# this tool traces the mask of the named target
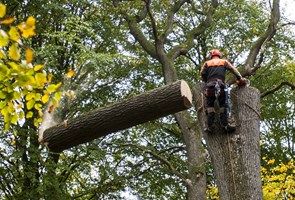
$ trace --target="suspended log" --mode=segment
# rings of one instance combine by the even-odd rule
[[[66,125],[62,123],[47,129],[39,137],[42,143],[46,144],[52,152],[60,152],[64,150],[106,135],[140,124],[153,120],[190,108],[192,104],[192,94],[188,85],[185,81],[177,81],[177,82],[152,90],[130,98],[118,103],[113,104],[87,113],[76,118],[68,121]]]

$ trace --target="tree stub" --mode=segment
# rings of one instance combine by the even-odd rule
[[[68,121],[66,125],[62,123],[47,129],[40,136],[41,142],[47,145],[52,152],[60,152],[64,150],[92,140],[124,129],[169,115],[190,108],[192,105],[192,94],[188,84],[182,80],[141,94],[111,105],[88,112],[74,119]]]
[[[219,190],[219,196],[220,200],[237,199],[237,200],[248,199],[262,199],[262,185],[260,175],[260,148],[259,137],[260,115],[260,91],[251,87],[243,87],[233,88],[231,91],[232,112],[235,120],[236,127],[236,131],[232,133],[227,133],[223,130],[218,121],[219,116],[216,112],[215,130],[211,133],[203,132],[207,122],[207,117],[205,113],[205,105],[206,103],[204,97],[201,92],[205,86],[203,82],[195,86],[194,95],[196,99],[196,105],[198,108],[198,117],[200,124],[200,130],[203,134],[210,155],[214,170],[214,174],[216,178],[216,182]]]

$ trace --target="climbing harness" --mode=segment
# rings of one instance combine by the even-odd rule
[[[226,106],[227,112],[228,117],[231,117],[231,111],[230,102],[231,104],[230,91],[229,86],[227,83],[225,86],[224,92],[225,91],[226,102]]]
[[[214,85],[215,89],[215,95],[216,99],[218,99],[220,95],[221,89],[220,85],[220,81],[216,80],[218,81],[215,81],[215,87]]]

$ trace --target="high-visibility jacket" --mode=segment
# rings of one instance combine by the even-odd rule
[[[242,77],[239,71],[228,61],[224,59],[221,59],[217,57],[213,57],[212,59],[205,62],[202,67],[200,73],[204,82],[209,82],[218,80],[222,80],[224,83],[226,76],[226,70],[232,71],[231,72],[239,79]]]

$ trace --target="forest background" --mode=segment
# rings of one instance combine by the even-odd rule
[[[33,63],[46,64],[40,69],[46,74],[52,74],[53,89],[49,92],[55,92],[59,95],[64,94],[58,106],[50,107],[45,100],[31,113],[28,107],[29,98],[20,98],[24,107],[24,119],[11,123],[8,131],[2,130],[0,140],[0,198],[7,199],[53,199],[185,199],[189,198],[186,182],[189,172],[186,144],[180,128],[173,115],[119,132],[67,150],[60,154],[50,153],[46,147],[38,142],[38,133],[51,126],[73,118],[96,108],[105,106],[129,97],[164,85],[169,77],[163,75],[162,65],[148,48],[142,48],[142,44],[135,39],[130,16],[140,16],[141,8],[150,1],[93,1],[89,0],[71,1],[62,0],[54,1],[11,1],[2,1],[7,7],[6,17],[16,17],[15,24],[19,24],[32,16],[36,19],[36,35],[30,39],[23,38],[21,48],[30,47],[34,53]],[[252,86],[261,90],[261,158],[264,199],[290,198],[295,196],[294,170],[295,130],[295,93],[294,28],[295,20],[286,16],[281,5],[281,17],[274,37],[264,45],[261,67],[254,73],[248,76]],[[179,79],[186,80],[192,88],[200,81],[199,70],[201,65],[207,58],[209,50],[216,47],[222,51],[224,58],[229,59],[241,71],[246,56],[258,36],[265,31],[270,17],[272,5],[269,1],[253,1],[236,0],[224,1],[216,8],[212,22],[206,30],[195,37],[192,47],[175,59],[173,65]],[[185,34],[198,25],[204,18],[204,12],[211,6],[211,1],[178,1],[184,3],[174,17],[173,31],[169,32],[169,42],[164,46],[167,51],[184,41]],[[153,2],[151,8],[154,17],[139,24],[143,34],[152,40],[154,19],[159,27],[166,27],[161,23],[166,16],[165,12],[175,1]],[[207,199],[217,199],[217,191],[209,156],[205,150]],[[194,108],[188,111],[192,119],[196,120],[196,112]],[[42,107],[43,124],[39,125],[41,114],[37,111]],[[4,127],[7,122],[3,117],[0,124]],[[8,28],[2,22],[1,29]],[[36,93],[44,91],[37,88]],[[63,83],[58,89],[58,83]]]

